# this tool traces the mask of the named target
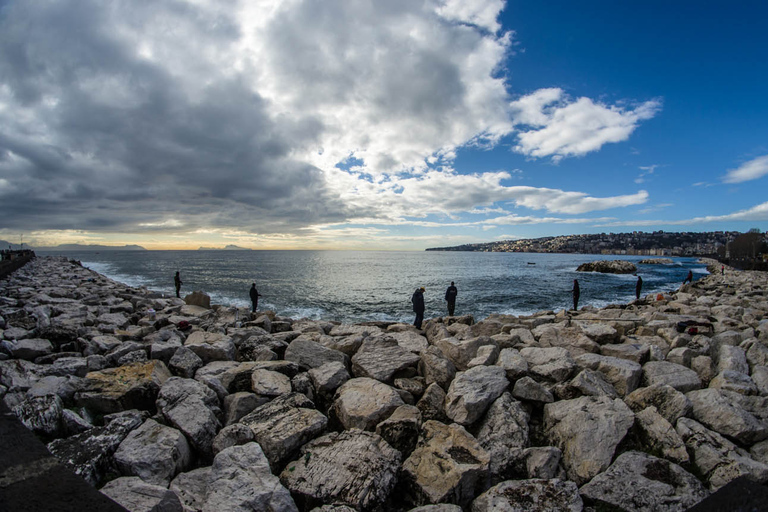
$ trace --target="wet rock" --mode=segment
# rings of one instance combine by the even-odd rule
[[[681,392],[686,392],[701,388],[701,381],[696,372],[681,365],[664,361],[651,361],[642,366],[642,382],[644,386],[663,385],[668,385]]]
[[[150,361],[143,363],[135,363],[130,365],[87,373],[84,391],[76,392],[75,399],[78,405],[97,412],[110,413],[131,409],[136,409],[154,411],[156,398],[160,388],[165,381],[172,376],[163,363],[159,361]]]
[[[183,434],[176,429],[159,424],[150,418],[136,429],[131,431],[120,444],[114,455],[116,465],[123,475],[130,476],[137,476],[147,482],[159,485],[167,486],[176,474],[189,468],[191,461],[191,452],[188,444]]]
[[[283,483],[305,508],[324,503],[333,503],[349,505],[359,510],[369,510],[384,504],[396,484],[401,454],[377,434],[354,429],[339,433],[330,433],[307,444],[302,448],[298,458],[287,465],[280,478]]]
[[[65,439],[58,439],[48,444],[49,451],[53,454],[75,473],[83,478],[93,486],[98,486],[108,474],[115,472],[113,456],[119,445],[132,430],[140,426],[145,419],[137,410],[120,415],[102,427],[97,427]]]
[[[147,511],[158,512],[183,512],[184,510],[180,501],[176,494],[164,486],[148,483],[137,477],[120,477],[108,483],[102,488],[101,492],[131,512],[143,512]]]
[[[447,416],[457,423],[464,425],[469,425],[475,422],[482,416],[489,405],[505,391],[509,383],[506,377],[506,373],[503,368],[492,366],[478,366],[459,373],[452,383],[446,395],[445,408]]]
[[[424,376],[427,385],[434,383],[440,386],[443,390],[447,390],[455,376],[456,372],[456,368],[452,361],[444,355],[440,349],[434,346],[430,346],[426,350],[422,351],[418,365],[419,373]]]
[[[478,489],[483,487],[488,475],[490,456],[464,428],[457,424],[447,425],[431,420],[424,423],[420,440],[415,450],[402,465],[402,477],[408,493],[407,499],[416,506],[431,503],[450,503],[466,506],[474,497]]]
[[[484,512],[494,510],[509,512],[546,511],[581,512],[583,508],[583,503],[579,494],[579,490],[575,483],[556,479],[547,480],[542,479],[507,481],[498,484],[482,494],[473,501],[471,508],[472,512]]]
[[[529,445],[529,424],[530,417],[521,403],[514,399],[507,391],[492,403],[480,425],[476,437],[481,446],[487,451],[490,456],[489,472],[494,482],[512,478],[518,460],[521,456],[523,449]]]
[[[171,377],[161,387],[157,400],[157,408],[169,423],[184,434],[194,449],[205,456],[211,453],[213,440],[221,426],[218,418],[221,414],[218,397],[205,385],[192,379],[186,379],[178,377]]]
[[[715,431],[740,442],[749,445],[768,438],[768,426],[743,409],[735,405],[732,400],[717,389],[707,388],[707,389],[692,391],[686,394],[692,404],[692,414],[693,418]]]
[[[695,477],[674,463],[644,453],[631,451],[621,454],[607,471],[598,475],[590,482],[581,488],[581,495],[589,502],[595,503],[599,506],[611,506],[623,510],[632,510],[653,512],[660,511],[676,511],[683,512],[707,497],[709,493]]]
[[[583,484],[607,468],[610,464],[616,448],[634,422],[634,414],[620,399],[612,399],[602,397],[583,397],[544,405],[544,422],[545,432],[552,445],[561,449],[563,453],[563,462],[569,478],[579,484]]]
[[[244,445],[230,447],[217,454],[210,471],[205,502],[201,512],[208,512],[261,510],[273,512],[299,512],[288,490],[282,486],[278,478],[271,473],[269,463],[263,451],[257,443],[248,443]]]
[[[300,447],[323,433],[329,420],[321,413],[314,408],[314,404],[303,395],[296,393],[291,393],[277,398],[270,402],[257,408],[252,412],[241,419],[241,423],[251,428],[254,434],[254,438],[263,450],[273,469],[278,470],[289,460]]]

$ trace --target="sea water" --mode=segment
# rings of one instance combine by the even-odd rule
[[[215,304],[250,306],[249,289],[254,282],[261,296],[258,309],[272,309],[282,316],[356,322],[374,320],[413,321],[411,297],[417,287],[425,286],[426,317],[446,315],[445,290],[454,280],[458,289],[455,315],[472,314],[478,321],[493,313],[524,315],[544,310],[557,310],[572,307],[571,291],[573,279],[579,279],[581,294],[580,304],[601,307],[614,303],[627,303],[634,300],[636,276],[575,272],[580,263],[602,259],[624,259],[637,263],[642,257],[563,254],[457,252],[317,251],[209,251],[113,251],[56,253],[81,261],[83,265],[111,278],[132,286],[141,286],[174,296],[173,275],[179,270],[182,281],[182,296],[195,290],[206,292]],[[678,289],[690,269],[696,279],[707,273],[704,265],[693,258],[674,258],[672,264],[638,265],[638,273],[643,279],[643,295]]]

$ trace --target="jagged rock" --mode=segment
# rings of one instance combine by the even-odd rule
[[[700,474],[704,475],[712,492],[738,477],[745,476],[760,483],[768,482],[768,466],[752,459],[746,451],[738,447],[716,432],[710,430],[691,418],[680,418],[677,423],[676,429],[692,455],[692,461]]]
[[[670,424],[675,425],[680,417],[686,416],[690,414],[692,407],[691,402],[686,395],[667,385],[657,385],[638,389],[633,392],[624,399],[626,404],[634,411],[638,412],[651,406],[655,407],[658,413],[667,420]]]
[[[395,486],[402,455],[377,434],[353,429],[339,433],[330,433],[311,442],[302,447],[299,458],[287,465],[281,476],[281,480],[305,509],[321,503],[335,503],[348,505],[360,510],[369,510],[384,503]]]
[[[352,359],[352,373],[357,377],[368,377],[384,382],[391,382],[393,377],[397,372],[416,365],[420,359],[418,355],[400,347],[396,341],[384,338],[367,338]]]
[[[499,356],[495,364],[501,367],[505,370],[508,380],[514,381],[526,375],[528,371],[528,363],[520,354],[518,350],[511,348],[504,348],[499,354]]]
[[[178,348],[168,362],[168,368],[174,375],[185,378],[193,378],[197,370],[204,366],[203,360],[194,352],[187,347],[182,346]]]
[[[597,371],[603,374],[607,381],[611,383],[620,396],[625,396],[638,388],[642,374],[642,368],[640,364],[629,360],[613,357],[594,354],[584,354],[576,359],[577,364],[583,368]]]
[[[525,377],[516,381],[511,394],[517,399],[545,403],[550,403],[554,401],[552,393],[543,386],[529,377]]]
[[[404,405],[397,408],[390,417],[376,425],[376,433],[402,454],[406,457],[412,452],[416,445],[422,421],[421,413],[417,407],[409,405]]]
[[[66,437],[76,435],[92,429],[95,426],[72,410],[64,409],[61,416],[61,425],[63,436]]]
[[[619,399],[601,397],[583,397],[544,405],[544,422],[545,432],[552,445],[561,449],[563,453],[563,461],[569,478],[579,484],[585,483],[608,467],[613,457],[615,449],[622,440],[634,422],[634,413]]]
[[[636,344],[607,344],[600,347],[601,355],[615,357],[632,361],[641,365],[649,361],[650,353],[650,349],[648,345]]]
[[[565,478],[565,473],[560,464],[562,457],[562,451],[555,447],[546,446],[548,447],[533,447],[524,449],[519,459],[525,463],[525,470],[529,479],[540,478],[544,479],[561,478]]]
[[[480,425],[477,434],[477,440],[490,456],[490,464],[489,469],[492,480],[499,481],[511,478],[517,461],[521,456],[523,449],[529,445],[529,424],[530,417],[521,403],[514,399],[509,393],[505,392],[492,403]]]
[[[750,448],[750,454],[753,459],[764,464],[768,464],[768,440],[757,443]]]
[[[724,370],[713,378],[708,386],[711,388],[725,390],[739,393],[745,395],[752,395],[758,393],[758,388],[749,375],[736,371],[728,370]]]
[[[498,484],[482,494],[473,501],[471,508],[472,512],[500,511],[511,512],[546,511],[581,512],[583,508],[583,503],[579,494],[579,490],[575,483],[556,479],[549,480],[541,479],[530,479],[528,480],[507,481]]]
[[[554,387],[554,393],[561,399],[570,399],[577,398],[581,396],[606,396],[610,398],[616,398],[618,394],[612,384],[607,381],[601,372],[586,369],[580,372],[572,379],[566,383],[560,384]]]
[[[226,396],[224,403],[224,413],[225,417],[224,424],[228,426],[235,423],[258,407],[266,403],[270,400],[265,397],[261,397],[253,393],[245,392],[237,392]]]
[[[374,430],[377,424],[387,418],[399,407],[404,404],[399,394],[391,387],[376,380],[363,377],[349,380],[338,389],[333,406],[334,413],[345,429],[356,428],[363,430]]]
[[[209,466],[178,474],[170,484],[169,489],[174,492],[179,499],[185,512],[200,512],[204,505],[211,469]]]
[[[213,441],[212,447],[212,451],[214,455],[232,446],[241,445],[254,441],[254,437],[253,430],[249,427],[240,423],[235,423],[224,428],[217,434]]]
[[[102,488],[101,492],[122,506],[130,512],[143,512],[147,511],[158,512],[183,512],[184,510],[178,496],[172,491],[163,486],[148,483],[137,477],[120,477],[108,483]]]
[[[619,339],[619,334],[617,330],[610,325],[593,322],[583,322],[578,324],[579,328],[581,329],[582,333],[597,343],[603,345],[613,343]]]
[[[231,338],[225,335],[220,333],[200,331],[195,331],[187,337],[183,345],[193,351],[206,364],[215,361],[232,361],[235,357],[235,345]]]
[[[308,376],[308,372],[297,374],[297,375],[291,379],[291,384],[293,392],[300,393],[307,397],[311,401],[315,402],[317,400],[322,403],[323,397],[317,397],[311,378]],[[324,406],[327,404],[321,404]]]
[[[737,346],[721,345],[719,351],[717,363],[717,369],[719,373],[726,371],[733,371],[745,374],[749,374],[749,366],[747,361],[746,352],[743,348]]]
[[[692,391],[686,394],[692,404],[692,414],[693,418],[710,428],[721,434],[734,439],[742,443],[749,445],[768,438],[768,426],[743,409],[735,405],[732,400],[717,389],[707,388],[707,389]]]
[[[388,333],[387,335],[395,340],[400,347],[408,351],[418,354],[423,353],[429,346],[427,339],[423,336],[413,331],[405,331],[403,332],[398,332]]]
[[[58,439],[48,444],[49,451],[53,454],[75,473],[80,476],[93,486],[97,486],[102,482],[106,475],[114,471],[113,454],[120,444],[131,431],[141,425],[144,419],[138,411],[123,413],[102,427],[97,427],[65,439]]]
[[[183,299],[186,305],[191,306],[196,306],[208,310],[212,309],[211,308],[210,296],[206,294],[201,291],[194,291],[190,294],[186,295]],[[184,309],[181,310],[184,312]]]
[[[263,369],[255,369],[251,375],[252,383],[252,389],[258,396],[273,397],[280,396],[291,392],[291,379],[285,375],[274,371]]]
[[[448,421],[445,411],[446,393],[436,382],[428,386],[420,400],[417,402],[416,407],[420,410],[423,420],[434,420],[444,422]]]
[[[53,345],[47,339],[33,338],[26,338],[24,339],[7,341],[2,344],[10,353],[13,358],[22,359],[32,361],[39,357],[53,353]]]
[[[297,338],[289,344],[285,352],[285,359],[296,363],[304,371],[319,367],[327,363],[334,362],[339,362],[348,367],[348,357],[343,353],[336,350],[329,349],[313,341]]]
[[[674,463],[644,453],[630,451],[620,455],[607,471],[598,475],[590,482],[581,488],[581,495],[590,502],[605,506],[615,507],[621,510],[630,510],[654,512],[659,511],[683,512],[707,497],[709,493],[695,477]]]
[[[0,384],[11,390],[25,391],[29,389],[35,381],[39,380],[45,373],[45,367],[23,360],[8,360],[6,361],[0,361]]]
[[[324,401],[329,402],[336,390],[347,381],[351,378],[345,366],[339,362],[331,362],[317,368],[311,369],[308,373],[316,392]]]
[[[257,408],[239,421],[253,430],[255,440],[260,445],[268,459],[272,468],[278,470],[286,463],[301,446],[323,433],[329,420],[321,413],[314,408],[314,404],[303,395],[296,393],[291,393],[277,398],[270,402]]]
[[[453,363],[458,370],[466,370],[470,361],[476,357],[478,348],[484,345],[495,344],[487,335],[473,338],[460,340],[454,337],[447,337],[437,340],[434,345]]]
[[[520,350],[520,354],[526,361],[529,368],[529,372],[532,376],[551,381],[560,382],[569,378],[576,366],[575,362],[568,351],[561,347],[543,348],[527,347]]]
[[[423,377],[417,377],[415,378],[398,378],[394,379],[394,387],[399,390],[404,390],[417,399],[422,396],[426,388],[426,386]]]
[[[502,394],[509,384],[503,368],[492,366],[478,366],[459,373],[451,384],[446,395],[445,409],[447,416],[457,423],[464,425],[470,425],[480,418],[491,403]]]
[[[131,431],[118,447],[114,455],[115,463],[122,474],[126,476],[138,476],[143,480],[150,483],[167,486],[176,474],[189,468],[191,461],[191,452],[185,436],[176,429],[159,424],[152,419],[148,419],[139,427]]]
[[[456,372],[456,368],[452,361],[444,355],[440,349],[434,346],[430,346],[425,350],[421,352],[420,359],[418,366],[419,373],[424,376],[427,385],[434,383],[440,386],[443,390],[447,390],[455,376]]]
[[[696,372],[681,365],[664,361],[651,361],[642,366],[642,384],[646,386],[661,385],[668,385],[681,392],[686,392],[701,388],[701,381]]]
[[[623,260],[599,260],[601,261],[596,261],[584,263],[578,266],[576,270],[579,272],[597,272],[604,273],[627,274],[632,274],[637,271],[637,267],[631,262]]]
[[[143,363],[136,363],[124,366],[88,373],[84,390],[75,394],[76,403],[96,412],[111,413],[131,409],[136,409],[154,411],[157,394],[163,383],[172,375],[161,361],[150,361]]]
[[[258,443],[248,443],[244,445],[230,447],[217,454],[212,465],[207,486],[207,494],[202,512],[242,511],[299,512],[289,492],[271,472],[268,460]]]
[[[406,499],[415,505],[423,505],[429,503],[450,503],[466,506],[473,498],[477,490],[483,486],[488,474],[490,456],[464,428],[457,424],[447,425],[431,420],[424,423],[421,436],[416,449],[402,465],[402,477],[408,493]]]
[[[215,393],[203,384],[192,379],[186,379],[178,377],[171,377],[161,387],[157,400],[157,408],[169,423],[186,435],[193,448],[202,454],[210,454],[213,440],[221,426],[217,416],[221,416],[219,401]]]
[[[677,433],[672,424],[659,414],[655,407],[651,406],[635,414],[635,426],[644,445],[655,453],[659,453],[665,458],[679,464],[689,462],[689,457],[684,442]]]
[[[768,366],[755,366],[752,370],[751,377],[758,391],[761,396],[768,396]]]
[[[746,353],[746,357],[750,367],[753,368],[756,366],[768,366],[768,346],[760,341],[755,340],[749,347]]]
[[[61,399],[56,395],[46,395],[44,396],[32,396],[24,400],[20,404],[13,408],[13,412],[18,418],[27,428],[40,435],[52,437],[57,437],[60,433],[62,428],[61,421],[63,407]]]
[[[476,366],[487,366],[495,363],[499,354],[499,348],[495,345],[484,345],[478,348],[476,356],[467,365],[468,368],[472,368]]]

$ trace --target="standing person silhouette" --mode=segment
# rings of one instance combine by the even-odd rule
[[[412,296],[413,310],[416,314],[415,320],[413,325],[420,330],[422,326],[423,319],[425,308],[424,298],[423,294],[426,288],[422,287],[417,289]]]
[[[636,285],[635,291],[636,295],[636,299],[639,299],[640,297],[642,287],[642,283],[643,283],[642,279],[639,275],[638,278]]]
[[[180,272],[178,271],[177,270],[175,275],[174,280],[176,295],[177,298],[180,298],[180,288],[183,283],[182,282],[180,278]]]
[[[452,281],[450,286],[446,289],[445,299],[447,302],[449,316],[454,316],[456,298],[457,296],[457,289],[454,282]]]
[[[574,310],[578,310],[578,304],[580,296],[580,289],[579,284],[577,279],[574,279],[573,284],[572,292],[573,298],[573,308]]]
[[[687,275],[687,276],[683,282],[683,284],[685,284],[689,282],[692,283],[693,278],[693,274],[691,270],[690,269]]]
[[[258,299],[261,295],[257,291],[255,283],[252,283],[252,285],[249,293],[252,304],[252,312],[256,312],[258,304]]]

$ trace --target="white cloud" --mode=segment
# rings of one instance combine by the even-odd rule
[[[764,155],[746,162],[736,169],[728,170],[726,174],[723,178],[723,182],[728,183],[739,183],[760,178],[768,174],[768,155]]]
[[[768,221],[768,202],[764,202],[751,208],[724,215],[701,216],[682,220],[649,220],[639,221],[635,220],[619,221],[602,224],[600,226],[608,227],[629,226],[652,226],[675,225],[705,224],[710,223],[737,221],[760,222]]]
[[[514,150],[525,155],[535,157],[552,157],[553,162],[557,162],[566,157],[579,156],[598,150],[605,144],[625,141],[637,127],[639,122],[654,117],[661,107],[660,100],[652,100],[641,104],[633,109],[604,105],[583,96],[574,101],[567,97],[561,88],[549,88],[539,90],[510,103],[514,123],[521,126],[517,145]]]

